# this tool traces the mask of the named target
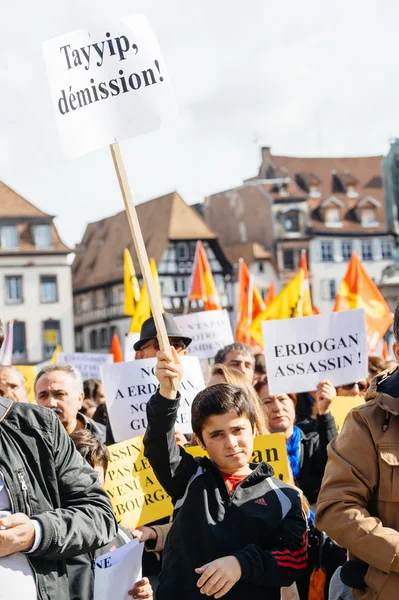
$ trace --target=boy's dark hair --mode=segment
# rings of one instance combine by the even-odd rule
[[[240,352],[245,355],[250,356],[255,363],[255,352],[251,347],[246,344],[239,342],[235,342],[226,346],[218,351],[214,358],[214,363],[217,364],[219,363],[222,364],[224,363],[229,352]]]
[[[393,325],[393,329],[394,337],[396,342],[399,343],[399,301],[398,299],[395,309],[394,314]]]
[[[256,420],[256,414],[253,402],[249,396],[241,389],[233,385],[225,383],[211,386],[198,393],[193,402],[191,411],[192,419],[192,430],[203,443],[202,431],[205,424],[209,417],[213,415],[221,415],[232,411],[236,412],[238,417],[244,415],[250,421],[253,432],[255,430]]]
[[[98,465],[104,469],[104,475],[106,474],[110,457],[108,448],[90,431],[86,429],[74,431],[70,436],[78,451],[82,456],[93,468]]]

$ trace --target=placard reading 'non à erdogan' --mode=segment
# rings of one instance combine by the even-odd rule
[[[192,342],[187,349],[187,354],[196,356],[200,359],[213,358],[220,349],[234,342],[234,338],[231,327],[230,321],[226,310],[213,310],[211,311],[204,311],[176,316],[175,319],[181,330],[184,336],[192,338]]]
[[[330,380],[334,386],[346,384],[365,378],[368,372],[368,352],[364,309],[356,309],[347,311],[315,316],[271,321],[264,321],[262,325],[269,390],[270,394],[297,393],[315,390],[321,380]]]
[[[50,87],[52,101],[65,158],[72,159],[126,138],[150,132],[177,121],[177,112],[170,80],[155,36],[145,16],[137,15],[124,17],[71,32],[43,42],[43,50]]]
[[[108,414],[115,441],[121,441],[144,434],[147,426],[146,405],[159,386],[155,373],[156,358],[150,358],[124,363],[118,363],[111,365],[105,365],[101,367],[101,375],[105,392]],[[205,386],[202,371],[198,358],[182,356],[183,376],[180,388],[181,400],[176,423],[176,428],[184,433],[192,432],[191,423],[191,405],[194,398]]]
[[[173,511],[173,506],[170,498],[161,486],[156,478],[147,458],[143,455],[143,436],[120,442],[109,447],[110,455],[110,462],[105,483],[105,488],[111,500],[117,521],[123,525],[140,526],[171,515]],[[291,482],[284,434],[280,433],[255,437],[254,448],[251,462],[258,463],[264,461],[269,463],[275,471],[275,476],[286,482]],[[194,456],[202,456],[206,454],[200,447],[196,446],[185,450]]]

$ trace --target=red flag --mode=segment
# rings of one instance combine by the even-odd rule
[[[189,294],[188,301],[195,300],[203,300],[205,310],[221,310],[222,306],[220,302],[217,290],[206,254],[202,241],[198,241],[192,279],[191,289]]]
[[[118,336],[115,332],[112,337],[110,353],[113,354],[114,358],[114,363],[121,362],[123,362],[123,354]]]

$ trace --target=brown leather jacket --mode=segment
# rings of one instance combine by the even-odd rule
[[[399,367],[391,371],[382,373],[374,379],[366,397],[366,404],[353,409],[347,417],[341,433],[328,446],[328,461],[318,501],[315,524],[356,557],[370,565],[365,578],[366,588],[362,590],[351,590],[355,600],[399,600]]]

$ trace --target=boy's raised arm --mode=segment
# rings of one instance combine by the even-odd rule
[[[174,500],[183,496],[190,480],[197,470],[198,466],[194,458],[177,445],[174,430],[180,399],[180,394],[172,389],[171,379],[175,380],[180,384],[182,376],[182,366],[178,354],[172,345],[170,354],[162,352],[157,353],[156,375],[160,384],[160,388],[149,401],[147,405],[147,417],[148,423],[146,433],[144,437],[144,454],[148,459],[161,485]]]

